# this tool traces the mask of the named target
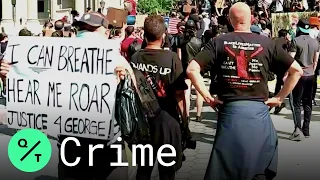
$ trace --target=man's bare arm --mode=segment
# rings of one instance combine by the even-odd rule
[[[313,62],[313,66],[314,72],[316,70],[318,62],[319,54],[319,52],[315,52]]]
[[[178,56],[180,60],[182,59],[181,50],[181,48],[178,48],[177,51]]]
[[[192,82],[192,83],[196,89],[203,97],[206,102],[210,101],[210,97],[211,99],[212,97],[207,87],[205,86],[203,78],[200,73],[201,69],[200,65],[194,60],[192,60],[189,64],[187,70],[187,74],[190,79]]]

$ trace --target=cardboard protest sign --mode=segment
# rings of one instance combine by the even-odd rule
[[[109,24],[113,25],[115,27],[122,27],[124,22],[125,23],[126,23],[126,19],[128,15],[128,12],[126,10],[122,9],[112,8],[108,8],[107,18],[109,22]]]
[[[81,39],[34,37],[12,37],[8,45],[5,59],[14,64],[8,75],[6,92],[7,98],[7,123],[9,127],[20,129],[27,128],[31,128],[38,129],[54,136],[60,134],[82,137],[100,139],[112,139],[114,134],[113,130],[116,123],[113,115],[117,82],[114,72],[117,63],[118,49],[114,46],[114,40],[88,41]]]
[[[308,20],[310,16],[314,16],[318,17],[318,13],[316,12],[292,12],[288,13],[273,13],[271,14],[272,22],[272,36],[274,37],[278,37],[278,31],[282,29],[286,29],[292,31],[290,32],[295,32],[296,26],[297,22],[298,24],[299,19],[306,19]]]
[[[186,13],[190,13],[192,8],[189,4],[187,4],[183,6],[183,12]]]

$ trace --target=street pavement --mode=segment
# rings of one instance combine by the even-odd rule
[[[275,180],[294,180],[298,179],[319,180],[320,178],[320,120],[320,107],[314,107],[310,129],[311,137],[300,142],[294,142],[287,139],[293,130],[293,126],[292,115],[289,106],[288,106],[282,110],[279,115],[273,115],[273,111],[271,111],[272,120],[277,131],[279,139],[279,154],[278,173]],[[185,152],[186,160],[183,164],[183,167],[177,172],[176,179],[179,180],[203,180],[210,156],[214,139],[217,114],[208,106],[204,104],[202,116],[203,120],[200,122],[195,122],[195,97],[193,94],[190,128],[193,134],[193,139],[197,141],[197,148],[194,150],[187,149]],[[11,176],[13,178],[1,178],[1,180],[14,180],[20,178],[24,180],[57,180],[57,162],[58,152],[55,140],[51,141],[53,149],[52,158],[47,166],[41,171],[34,173],[23,173],[15,169],[11,164],[7,156],[7,145],[10,138],[15,132],[0,125],[0,173],[1,177],[7,177]],[[134,179],[135,168],[131,167],[132,168],[120,168],[107,179],[126,179],[127,174],[129,174],[130,179]],[[155,166],[152,178],[154,180],[159,179],[157,169]],[[269,87],[273,92],[275,82],[269,83]],[[320,92],[318,89],[317,98],[319,102]],[[206,79],[207,85],[210,84]],[[120,172],[129,172],[127,173],[118,173]]]

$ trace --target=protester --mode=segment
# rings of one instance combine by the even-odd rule
[[[54,27],[55,31],[53,32],[51,36],[54,37],[64,37],[64,31],[63,33],[64,26],[64,22],[61,20],[57,20],[56,22],[55,20]]]
[[[188,20],[190,20],[194,21],[194,22],[196,25],[196,29],[199,30],[201,28],[200,23],[200,19],[197,13],[197,9],[193,8],[191,10],[190,16],[189,14]]]
[[[130,61],[130,56],[134,55],[129,50],[130,45],[135,41],[136,41],[135,44],[142,44],[143,40],[136,36],[134,27],[132,26],[128,26],[125,30],[125,38],[121,44],[121,54],[128,60],[126,61]]]
[[[173,180],[175,176],[175,173],[181,166],[182,161],[181,156],[182,153],[181,148],[181,131],[179,127],[180,120],[180,115],[185,114],[184,97],[184,91],[186,88],[182,72],[182,65],[177,54],[171,51],[161,49],[164,42],[165,32],[165,27],[163,18],[161,16],[153,15],[154,16],[149,16],[145,19],[144,26],[145,36],[147,44],[143,50],[137,52],[132,56],[131,61],[132,67],[142,72],[153,87],[154,92],[158,100],[161,109],[167,112],[169,114],[156,119],[149,120],[150,128],[156,130],[151,132],[151,136],[157,137],[158,140],[154,140],[150,143],[155,147],[159,147],[164,144],[170,144],[174,146],[177,152],[176,165],[170,167],[166,167],[160,164],[158,164],[160,179],[166,180],[167,179]],[[150,179],[153,167],[147,166],[139,166],[137,172],[137,180]],[[145,66],[156,68],[151,71],[140,67]],[[158,148],[154,148],[155,152],[157,152]],[[156,142],[161,143],[156,146]]]
[[[284,29],[280,29],[282,30],[279,30],[278,35],[279,37],[274,40],[276,45],[279,46],[276,48],[282,48],[287,51],[289,50],[290,42],[291,41],[290,36],[288,31]],[[283,79],[285,76],[285,74],[278,74],[276,77],[276,84],[274,92],[274,94],[278,94],[280,92],[281,88],[282,87],[284,83]],[[283,103],[279,106],[275,107],[275,109],[274,114],[279,114],[282,109],[286,106],[285,103]],[[293,100],[291,99],[290,99],[291,101]],[[291,93],[290,96],[292,95]],[[292,109],[293,111],[293,106]],[[291,103],[290,104],[291,106]]]
[[[251,23],[249,6],[243,3],[235,3],[230,9],[229,16],[231,23],[234,28],[234,32],[219,36],[211,40],[205,47],[188,66],[187,73],[195,87],[202,95],[207,103],[214,107],[219,104],[221,106],[219,110],[217,132],[215,139],[214,147],[212,152],[206,174],[205,179],[235,179],[240,180],[265,179],[271,179],[276,175],[277,161],[277,135],[269,115],[268,106],[279,106],[297,83],[302,73],[302,70],[298,63],[291,58],[285,50],[276,48],[275,44],[268,38],[250,32]],[[266,83],[269,70],[275,71],[276,73],[289,71],[289,75],[282,89],[275,97],[268,99],[268,87]],[[219,88],[217,98],[212,97],[210,93],[206,87],[200,74],[201,70],[206,68],[218,71],[217,72]],[[248,71],[249,66],[247,60],[257,64],[259,70],[254,72]],[[248,45],[254,49],[253,51],[245,51]],[[251,83],[247,83],[247,79],[256,79]],[[234,46],[235,43],[240,46]]]
[[[209,18],[209,14],[205,12],[203,13],[202,13],[204,25],[204,29],[202,35],[203,36],[205,32],[206,31],[210,29],[210,26],[211,22]]]
[[[8,37],[6,33],[0,33],[0,52],[2,55],[5,51],[8,43]]]
[[[300,19],[297,25],[297,31],[296,38],[293,39],[290,50],[290,54],[303,68],[303,75],[296,86],[292,92],[293,97],[294,111],[296,115],[294,117],[295,128],[293,133],[289,138],[294,141],[299,141],[303,139],[303,137],[310,137],[309,127],[311,119],[312,109],[312,98],[313,84],[314,72],[317,66],[319,55],[320,48],[319,43],[316,39],[312,38],[309,34],[310,30],[310,26],[309,21],[304,19]],[[304,114],[304,118],[303,125],[301,125],[301,100],[303,106]]]
[[[112,39],[117,39],[121,38],[121,29],[116,29],[114,33],[114,35]]]
[[[73,21],[71,22],[74,22],[80,19],[81,18],[79,12],[75,10],[72,10],[71,13],[73,20],[72,18]]]
[[[179,36],[179,32],[177,27],[178,25],[181,21],[177,16],[177,15],[174,11],[171,15],[169,22],[168,29],[168,34],[170,34],[171,35],[169,39],[170,42],[172,47],[172,51],[177,53],[178,46],[179,42]]]
[[[120,47],[113,57],[117,67],[115,71],[121,83],[128,72],[137,92],[145,86],[137,87],[136,72],[141,72],[151,85],[164,114],[148,119],[151,140],[141,144],[151,144],[156,152],[163,143],[173,145],[178,157],[164,159],[177,161],[173,167],[165,167],[158,163],[160,180],[173,180],[182,163],[186,158],[182,152],[187,148],[195,149],[196,145],[189,127],[190,118],[192,86],[196,87],[196,113],[194,117],[198,124],[206,124],[202,119],[202,108],[204,99],[218,114],[218,122],[214,145],[205,179],[234,179],[238,180],[271,179],[276,175],[277,155],[277,137],[268,111],[275,107],[274,115],[279,114],[286,106],[283,100],[288,96],[295,126],[295,129],[289,139],[297,141],[310,136],[309,125],[311,118],[312,104],[316,105],[317,78],[319,67],[317,60],[319,45],[314,41],[319,41],[319,17],[312,17],[308,21],[299,20],[300,14],[290,14],[292,25],[287,29],[272,28],[271,12],[307,12],[319,8],[318,1],[307,2],[306,0],[293,1],[287,0],[246,0],[247,5],[230,1],[202,0],[192,1],[173,3],[167,28],[163,20],[169,14],[147,16],[143,27],[129,26],[124,24],[121,30],[110,26],[104,15],[106,9],[100,6],[95,13],[90,7],[82,17],[76,9],[71,11],[73,25],[69,27],[68,16],[54,22],[48,19],[43,28],[43,36],[54,37],[67,37],[82,38],[89,41],[112,43],[113,47]],[[114,131],[114,138],[109,141],[78,138],[83,148],[66,147],[66,159],[73,162],[75,156],[88,156],[88,144],[104,144],[105,149],[94,153],[94,167],[87,167],[88,161],[83,159],[77,167],[67,167],[59,160],[59,179],[91,180],[95,179],[99,180],[106,179],[116,167],[110,167],[110,162],[116,162],[117,152],[109,146],[118,143],[115,139],[121,135],[119,126],[113,119],[111,127]],[[136,180],[150,179],[153,167],[143,166],[138,162]],[[138,4],[137,0],[125,0],[125,8],[130,16],[136,16]],[[4,87],[10,66],[4,59],[0,68]],[[8,41],[7,33],[0,33],[2,60]],[[268,100],[268,89],[267,80],[277,80],[274,93],[270,91]],[[305,120],[301,128],[301,118],[300,101],[303,102]],[[28,29],[22,29],[18,36],[34,36]],[[204,84],[202,76],[211,79],[209,93]],[[71,136],[60,135],[58,139],[59,144],[64,139]],[[182,10],[184,2],[191,12]],[[302,70],[298,64],[303,65],[303,77],[298,80]],[[137,152],[138,161],[142,154]],[[119,142],[124,149],[124,142]],[[278,30],[278,38],[270,38],[275,37]],[[132,149],[132,143],[127,145]],[[144,158],[148,160],[149,154]],[[289,56],[287,50],[293,57]],[[254,64],[255,68],[249,64]]]
[[[260,20],[260,23],[259,21],[262,30],[261,35],[263,35],[267,37],[271,37],[271,31],[267,28],[267,24],[266,21],[262,20]]]
[[[311,17],[309,18],[310,24],[310,30],[309,35],[313,38],[318,40],[319,43],[319,37],[320,39],[319,33],[320,23],[318,17]],[[317,103],[315,99],[317,88],[317,78],[319,74],[319,71],[320,67],[319,63],[318,63],[315,70],[315,73],[313,81],[312,101],[312,103],[315,107],[317,104]]]
[[[125,8],[128,12],[128,15],[132,15],[133,16],[137,15],[137,4],[135,0],[125,0]]]
[[[21,31],[20,29],[18,36],[32,36],[32,32],[27,29],[22,29]]]
[[[111,123],[114,125],[114,133],[115,131],[114,139],[109,141],[107,140],[90,139],[77,137],[81,144],[81,147],[77,147],[71,144],[66,144],[65,151],[65,156],[68,162],[74,162],[74,157],[81,157],[85,156],[89,153],[88,149],[89,145],[104,144],[104,148],[101,150],[95,152],[94,158],[94,166],[90,167],[88,165],[88,159],[82,159],[78,165],[73,167],[69,167],[63,164],[60,157],[59,166],[59,179],[63,180],[71,178],[78,180],[83,179],[91,180],[96,179],[106,179],[116,167],[110,166],[110,162],[117,162],[117,150],[110,148],[111,144],[117,143],[116,138],[120,136],[119,131],[119,125],[115,123]],[[79,28],[79,32],[77,37],[93,41],[101,41],[101,39],[108,39],[105,33],[108,27],[108,22],[105,17],[95,12],[91,12],[84,15],[79,21],[76,21],[73,25]],[[128,67],[125,59],[119,54],[113,56],[116,58],[115,62],[117,62],[119,66],[123,66]],[[59,135],[59,144],[66,138],[71,136]]]
[[[181,47],[181,51],[182,55],[181,59],[183,67],[184,72],[186,73],[186,70],[189,62],[200,52],[202,45],[202,41],[196,37],[197,33],[196,27],[196,23],[192,20],[188,20],[186,23],[185,28],[183,45]],[[188,121],[186,123],[190,121],[190,105],[191,99],[190,101],[191,91],[191,83],[190,79],[186,76],[186,84],[188,85],[188,89],[185,91],[186,105],[186,109],[187,109],[186,113]],[[203,103],[203,99],[199,93],[197,91],[197,97],[196,104],[197,108],[196,121],[201,121],[201,115]],[[184,126],[188,126],[187,124]]]

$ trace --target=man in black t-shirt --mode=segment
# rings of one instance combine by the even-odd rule
[[[183,67],[185,73],[189,62],[199,53],[202,47],[202,41],[198,38],[196,37],[197,33],[196,28],[196,24],[191,20],[186,21],[184,36],[184,41],[181,47],[181,59]],[[188,85],[188,89],[185,91],[186,107],[186,113],[188,121],[189,121],[189,117],[190,111],[189,113],[191,102],[190,98],[191,96],[191,89],[192,85],[190,79],[186,78],[186,84]],[[200,94],[196,91],[196,95],[197,97],[196,102],[197,112],[196,117],[196,121],[201,121],[201,115],[203,104],[203,99]]]
[[[295,116],[293,116],[294,120],[295,129],[289,139],[295,141],[301,141],[305,137],[310,137],[309,128],[312,115],[312,99],[313,81],[315,69],[317,65],[319,56],[320,48],[318,41],[310,36],[309,31],[310,26],[309,21],[304,19],[300,19],[297,25],[297,30],[296,37],[292,41],[289,52],[292,57],[302,66],[303,70],[303,74],[301,78],[296,86],[292,91]],[[302,103],[304,112],[303,113],[303,122],[302,124],[301,107],[301,101]]]
[[[214,107],[218,104],[220,104],[219,110],[217,132],[213,149],[207,169],[205,179],[209,180],[214,179],[235,179],[240,180],[265,179],[271,179],[276,176],[277,162],[277,134],[271,119],[268,106],[278,106],[292,90],[301,76],[302,70],[298,63],[293,60],[285,50],[277,48],[271,39],[250,32],[251,20],[251,14],[249,6],[243,3],[236,3],[230,9],[229,15],[231,24],[234,28],[234,32],[219,36],[211,40],[197,56],[190,63],[187,70],[187,74],[196,88],[202,95],[207,103]],[[283,87],[275,97],[268,99],[268,86],[267,81],[269,71],[279,73],[288,71],[289,75]],[[212,97],[206,87],[200,74],[201,70],[207,68],[217,73],[218,98]]]
[[[275,39],[274,39],[276,46],[279,46],[276,48],[282,48],[286,51],[290,50],[289,49],[290,40],[290,36],[288,30],[282,29],[280,31],[279,29],[278,35],[279,37]],[[281,89],[282,85],[284,84],[283,79],[285,74],[278,74],[276,77],[276,85],[275,89],[274,94],[278,94]],[[283,108],[285,107],[285,103],[282,103],[280,106],[276,107],[275,108],[274,114],[279,114],[282,109]]]
[[[171,144],[176,149],[177,155],[175,166],[165,167],[159,164],[159,171],[160,179],[164,179],[173,180],[175,176],[175,172],[181,167],[181,157],[179,160],[179,154],[182,155],[181,146],[181,131],[179,126],[180,118],[180,114],[184,117],[185,110],[184,101],[184,91],[187,87],[184,81],[183,71],[181,62],[177,54],[168,50],[162,49],[166,37],[164,21],[161,16],[149,16],[145,19],[144,26],[146,44],[143,50],[136,52],[132,57],[130,62],[132,67],[140,71],[146,77],[154,91],[161,109],[169,114],[168,116],[157,121],[149,120],[151,137],[155,137],[156,141],[160,142],[161,145],[166,144]],[[137,179],[150,179],[153,167],[147,166],[138,166]],[[153,140],[150,145],[154,146],[155,153],[157,150],[157,146]]]

